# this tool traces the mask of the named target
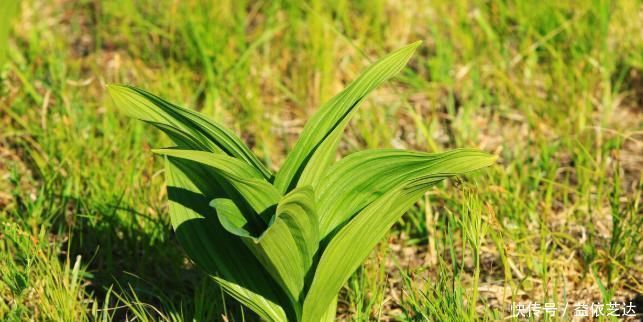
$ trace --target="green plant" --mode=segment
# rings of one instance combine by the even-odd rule
[[[335,313],[337,296],[342,286],[394,223],[432,186],[446,178],[492,165],[496,157],[475,150],[463,149],[433,154],[392,149],[370,150],[354,153],[335,163],[336,151],[343,131],[353,114],[369,92],[401,70],[418,46],[417,42],[393,52],[372,65],[343,91],[322,106],[306,125],[298,141],[277,173],[273,174],[232,132],[193,111],[176,106],[142,90],[130,86],[110,85],[109,91],[117,106],[130,115],[155,126],[167,134],[177,144],[175,148],[154,150],[166,159],[166,177],[171,220],[179,240],[192,260],[209,273],[224,290],[264,319],[271,321],[333,321]]]

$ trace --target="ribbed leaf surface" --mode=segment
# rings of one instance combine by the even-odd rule
[[[237,237],[229,233],[221,226],[212,209],[208,206],[209,200],[227,196],[216,183],[218,179],[211,169],[183,159],[168,158],[166,162],[166,176],[171,220],[178,239],[188,255],[194,262],[211,275],[219,277],[227,282],[223,286],[226,291],[243,303],[253,303],[250,308],[267,321],[286,321],[285,303],[286,299],[285,295],[253,255]]]
[[[217,277],[213,279],[221,286],[223,290],[244,305],[249,308],[265,321],[274,322],[285,322],[289,321],[280,306],[271,302],[266,302],[266,299],[260,294],[255,293],[229,280]]]
[[[348,220],[360,210],[380,196],[402,183],[421,177],[434,174],[434,180],[438,181],[450,176],[474,170],[488,166],[493,159],[490,155],[477,150],[465,149],[460,149],[442,153],[429,153],[391,149],[378,149],[357,152],[345,157],[330,168],[327,174],[317,188],[320,225],[320,236],[324,239],[342,224]]]
[[[305,273],[310,268],[319,243],[319,237],[318,220],[313,189],[308,186],[304,187],[298,187],[285,196],[279,203],[276,212],[278,221],[282,221],[288,229],[294,240],[301,257],[301,263]]]
[[[326,169],[333,161],[339,139],[350,118],[369,93],[385,81],[398,73],[406,64],[421,42],[415,42],[386,56],[367,68],[363,73],[344,90],[326,103],[311,118],[306,124],[302,133],[293,149],[288,155],[282,167],[275,177],[275,186],[283,193],[293,188],[297,185],[303,186],[313,184],[317,181],[316,177],[324,174]],[[298,182],[306,168],[309,173],[305,177],[305,182]],[[318,150],[320,155],[315,155]]]
[[[261,233],[266,227],[272,214],[266,210],[275,205],[276,205],[279,199],[279,193],[271,184],[264,180],[260,173],[249,165],[238,159],[222,154],[201,151],[170,149],[155,149],[155,153],[182,159],[197,163],[204,166],[210,167],[228,182],[222,186],[232,197],[239,193],[240,197],[234,198],[236,203],[244,209],[243,213],[248,223],[252,227],[250,230],[256,233]]]
[[[443,154],[439,158],[434,155],[408,155],[402,158],[402,164],[424,156],[424,169],[416,171],[417,175],[404,177],[398,184],[394,184],[380,194],[358,194],[359,190],[345,190],[349,196],[358,195],[359,199],[343,198],[339,207],[362,207],[350,205],[354,203],[367,204],[332,237],[322,254],[315,272],[313,281],[304,303],[303,312],[303,321],[324,315],[342,286],[365,259],[372,249],[404,212],[414,204],[430,186],[447,177],[475,170],[492,164],[496,158],[485,153],[463,150]],[[341,167],[351,163],[356,165],[350,177],[339,181],[350,187],[349,181],[359,180],[359,175],[367,175],[374,179],[365,188],[371,187],[381,180],[395,182],[390,178],[399,176],[394,166],[386,167],[384,163],[395,163],[398,158],[391,158],[391,154],[401,153],[393,150],[383,150],[360,154],[337,166]],[[352,187],[358,189],[360,183]],[[373,200],[368,203],[363,200]],[[409,166],[408,170],[414,168]]]
[[[177,106],[141,89],[125,85],[108,85],[109,92],[117,107],[129,116],[151,123],[156,123],[158,127],[167,131],[167,127],[174,129],[174,133],[181,133],[185,136],[189,137],[191,142],[200,146],[199,150],[214,152],[221,152],[233,157],[243,160],[255,168],[267,179],[272,179],[272,174],[236,135],[221,125],[192,110]]]
[[[317,226],[317,218],[315,214],[313,190],[309,187],[295,189],[281,200],[277,208],[274,220],[268,229],[259,237],[255,237],[243,228],[244,220],[240,210],[231,199],[216,199],[210,204],[215,208],[224,227],[241,238],[256,257],[264,266],[275,280],[280,284],[289,296],[294,307],[298,308],[301,298],[306,274],[312,262],[312,258],[317,248],[318,241]]]

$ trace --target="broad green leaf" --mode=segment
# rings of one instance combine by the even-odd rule
[[[269,183],[264,180],[260,172],[238,159],[221,154],[219,154],[203,151],[175,149],[153,149],[152,152],[157,154],[175,157],[192,161],[215,168],[221,172],[232,181],[236,183],[251,180],[257,180],[269,185]]]
[[[438,181],[450,176],[482,168],[492,164],[495,157],[481,151],[468,149],[460,149],[442,153],[429,153],[390,149],[378,149],[357,152],[346,157],[331,167],[324,179],[317,188],[318,203],[320,226],[320,235],[322,239],[326,237],[366,206],[385,193],[404,182],[429,175],[433,175],[433,180]]]
[[[200,150],[202,146],[199,142],[195,141],[193,137],[177,128],[168,125],[163,123],[159,123],[148,121],[145,122],[159,129],[163,132],[179,147],[183,149],[196,150]]]
[[[489,165],[494,161],[495,157],[482,153],[471,155],[474,151],[468,150],[452,153],[450,158],[443,157],[424,162],[435,164],[433,171],[426,171],[416,176],[408,177],[402,182],[374,197],[368,198],[372,200],[338,231],[332,238],[323,252],[316,268],[313,280],[305,300],[303,310],[303,320],[310,319],[323,315],[343,285],[368,255],[372,249],[391,227],[422,195],[427,189],[442,179],[457,174],[472,171]],[[362,166],[359,174],[385,179],[388,173],[380,168],[376,174],[374,168]],[[353,173],[348,181],[357,178],[358,173]],[[355,190],[343,191],[351,195]],[[378,151],[386,153],[392,151]],[[395,159],[388,159],[389,163]],[[456,159],[456,155],[462,156]]]
[[[234,195],[235,191],[238,192],[241,198],[234,198],[236,203],[244,209],[243,213],[246,218],[249,225],[255,233],[259,233],[263,231],[270,220],[271,215],[268,210],[278,202],[279,198],[279,194],[271,184],[264,180],[260,172],[246,163],[238,159],[222,154],[201,151],[189,150],[167,149],[157,149],[152,152],[164,155],[191,161],[212,168],[227,181],[230,185],[222,185],[229,195]],[[234,190],[228,189],[234,186]],[[261,221],[256,220],[260,217]]]
[[[321,143],[308,162],[299,179],[298,184],[300,186],[310,185],[314,187],[318,186],[320,182],[324,177],[326,169],[327,169],[332,165],[336,158],[336,151],[339,143],[343,135],[343,127],[340,131],[339,127],[337,130],[332,133]]]
[[[319,322],[331,322],[336,321],[337,309],[337,304],[338,296],[336,295],[334,299],[332,299],[330,304],[326,310],[323,314],[319,319],[315,319],[314,321]]]
[[[250,232],[244,229],[245,221],[241,211],[232,200],[221,198],[213,200],[211,204],[216,210],[222,225],[232,233],[239,236],[276,281],[280,284],[289,296],[295,308],[301,300],[306,274],[312,263],[312,259],[317,249],[318,241],[317,220],[315,212],[313,190],[309,187],[295,189],[279,202],[274,220],[265,232],[256,238]]]
[[[288,321],[285,313],[282,308],[275,303],[269,302],[259,294],[253,292],[239,285],[224,279],[215,276],[214,279],[222,288],[226,292],[257,314],[262,320],[273,322],[286,322]]]
[[[286,316],[294,316],[294,308],[282,307],[279,303],[288,303],[287,297],[246,247],[243,242],[223,228],[212,210],[208,205],[210,200],[228,196],[220,187],[223,181],[213,169],[187,160],[169,157],[166,160],[166,177],[171,221],[179,241],[190,258],[210,275],[219,277],[227,281],[226,285],[222,285],[226,291],[241,302],[246,304],[263,318],[269,321],[286,321]]]
[[[265,179],[272,180],[272,174],[234,133],[203,115],[192,110],[177,106],[141,89],[125,85],[108,85],[108,90],[117,107],[124,112],[132,117],[152,123],[163,124],[190,138],[191,142],[199,144],[199,150],[222,153],[243,160],[259,171]]]
[[[421,42],[415,42],[384,57],[369,67],[353,82],[343,91],[324,104],[320,109],[307,123],[301,135],[293,149],[288,155],[282,167],[276,175],[274,183],[278,190],[284,193],[299,185],[309,185],[317,180],[311,173],[306,176],[307,182],[299,182],[303,172],[308,168],[319,176],[323,175],[333,159],[339,141],[339,137],[353,114],[368,94],[382,83],[398,73],[406,64]],[[327,143],[321,150],[319,147]],[[330,138],[329,143],[324,142]]]
[[[248,229],[248,219],[241,209],[237,206],[233,200],[226,198],[217,198],[210,201],[210,206],[214,208],[221,224],[227,231],[234,235],[241,237],[253,238],[255,236],[261,234],[261,232],[254,232]],[[250,246],[251,250],[252,252],[252,246]]]
[[[312,260],[318,248],[319,234],[317,213],[315,203],[314,191],[310,186],[298,187],[282,198],[277,207],[277,220],[282,220],[292,236],[302,257],[302,262],[305,272],[309,269],[312,264]]]

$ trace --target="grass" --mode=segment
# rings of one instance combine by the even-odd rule
[[[7,62],[0,75],[0,320],[250,320],[253,316],[221,292],[214,283],[188,261],[170,228],[161,162],[151,157],[151,146],[170,146],[169,140],[116,113],[103,84],[128,82],[206,114],[235,130],[269,168],[279,168],[309,115],[377,57],[414,40],[424,40],[424,45],[400,77],[374,92],[353,120],[340,147],[342,156],[362,148],[391,147],[437,152],[456,147],[476,147],[500,156],[498,164],[487,172],[439,185],[406,214],[348,283],[340,295],[337,315],[346,320],[493,320],[507,317],[511,302],[568,303],[626,301],[643,292],[641,206],[643,155],[643,45],[640,1],[534,2],[481,1],[459,2],[314,1],[307,5],[288,2],[192,1],[24,1],[9,34]]]

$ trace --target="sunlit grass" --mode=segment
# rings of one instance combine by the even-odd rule
[[[624,301],[642,291],[641,226],[641,101],[643,48],[639,2],[481,2],[423,1],[406,3],[381,1],[296,4],[225,1],[135,2],[131,1],[79,2],[26,0],[10,34],[7,59],[0,75],[0,271],[14,281],[0,281],[0,319],[123,319],[214,320],[226,314],[229,320],[241,320],[251,314],[220,292],[188,261],[168,223],[162,165],[149,157],[149,146],[170,146],[170,141],[135,122],[123,121],[106,94],[105,83],[145,84],[147,90],[194,108],[233,128],[269,168],[278,169],[300,133],[305,119],[378,56],[419,38],[425,45],[402,76],[375,92],[349,126],[339,152],[343,155],[365,148],[395,147],[435,152],[462,146],[476,147],[500,156],[499,164],[485,173],[436,187],[395,225],[393,231],[349,282],[339,298],[338,313],[347,319],[390,318],[470,319],[475,284],[479,317],[491,320],[505,317],[511,301],[603,302]],[[479,216],[488,228],[483,236],[464,221]],[[76,289],[69,288],[73,270],[77,255],[81,255]],[[216,307],[204,309],[203,294],[215,294]]]

